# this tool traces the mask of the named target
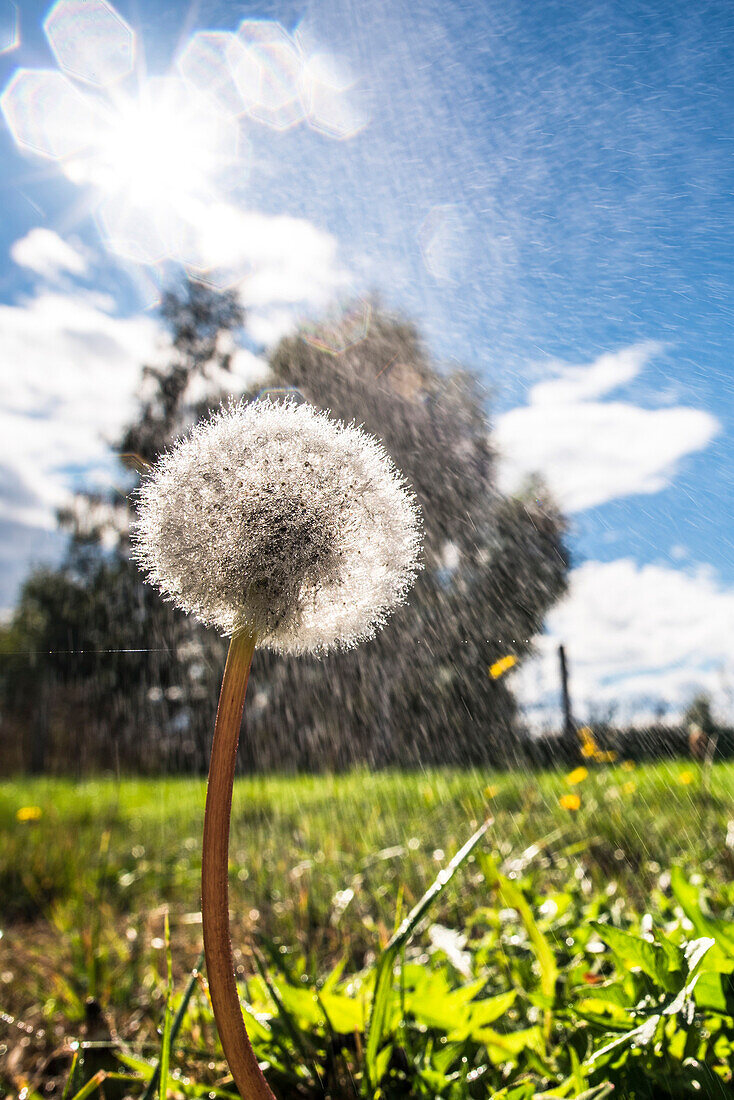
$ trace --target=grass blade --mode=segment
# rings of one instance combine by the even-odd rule
[[[199,956],[195,967],[191,973],[180,1005],[170,1029],[169,1048],[173,1047],[195,988],[201,968],[204,962],[204,953],[202,952]],[[161,1077],[162,1059],[159,1058],[141,1100],[152,1100],[156,1088]]]
[[[545,1027],[546,1041],[550,1036],[552,1017],[552,1007],[555,999],[558,968],[552,947],[535,920],[531,908],[517,884],[500,873],[489,853],[480,853],[479,861],[488,885],[496,885],[505,904],[516,910],[519,914],[536,957],[540,971],[542,992],[547,1003],[545,1014]]]
[[[365,1055],[368,1084],[373,1090],[377,1087],[376,1074],[376,1060],[383,1037],[392,999],[392,979],[395,960],[410,939],[416,927],[431,905],[442,892],[482,838],[493,821],[489,818],[473,835],[456,854],[445,869],[441,871],[434,882],[403,921],[388,943],[377,964],[372,1006],[368,1028]]]
[[[61,1100],[68,1100],[71,1094],[71,1090],[74,1086],[76,1082],[77,1070],[79,1059],[79,1051],[78,1049],[74,1051],[68,1078],[62,1095]]]
[[[167,975],[166,998],[164,1012],[164,1024],[160,1062],[159,1085],[159,1100],[166,1100],[168,1092],[168,1081],[171,1046],[171,1014],[170,1007],[173,990],[172,967],[170,940],[170,928],[168,912],[166,912],[164,919],[164,936],[166,955]]]

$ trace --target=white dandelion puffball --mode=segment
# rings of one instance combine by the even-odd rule
[[[133,553],[149,579],[167,599],[228,635],[245,629],[256,634],[258,643],[285,653],[324,652],[335,647],[348,648],[374,635],[392,609],[403,601],[419,567],[420,515],[416,499],[379,442],[354,425],[346,426],[308,404],[267,400],[231,405],[203,421],[158,460],[138,491],[138,519],[133,528]]]

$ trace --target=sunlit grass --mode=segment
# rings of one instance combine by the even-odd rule
[[[490,815],[494,820],[482,845],[503,874],[517,881],[537,900],[574,897],[575,912],[626,914],[633,921],[646,911],[670,918],[667,883],[674,865],[715,891],[712,902],[723,914],[733,903],[734,764],[718,764],[708,775],[690,761],[634,768],[623,762],[612,767],[528,774],[481,771],[355,772],[340,776],[250,777],[237,780],[233,806],[230,879],[235,954],[243,976],[254,974],[253,944],[315,982],[341,960],[346,974],[359,972],[387,943],[396,926],[472,832]],[[199,896],[200,832],[205,792],[204,779],[103,779],[79,781],[21,778],[0,785],[0,1009],[47,1032],[46,1044],[81,1035],[87,996],[96,997],[128,1040],[154,1044],[165,996],[164,912],[169,911],[174,973],[179,992],[200,951]],[[431,921],[468,932],[496,920],[497,902],[474,861],[465,867],[431,910]],[[215,1044],[210,1020],[199,997],[197,1032],[187,1015],[187,1043]],[[0,1025],[0,1044],[13,1039],[13,1027]]]

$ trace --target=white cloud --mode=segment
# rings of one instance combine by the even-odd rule
[[[26,236],[14,242],[10,250],[11,259],[17,264],[49,280],[53,280],[63,273],[84,277],[88,269],[87,261],[81,252],[65,241],[55,232],[42,227],[37,227],[30,230]]]
[[[578,366],[554,362],[550,368],[556,376],[535,384],[529,396],[532,404],[554,405],[574,403],[604,396],[616,388],[634,379],[646,365],[648,361],[663,350],[663,345],[653,341],[645,341],[622,349],[615,353],[603,354],[591,364]]]
[[[267,348],[275,346],[281,338],[293,332],[299,322],[299,313],[293,309],[283,308],[277,308],[270,310],[249,310],[247,320],[247,330],[257,343]]]
[[[719,709],[732,717],[734,673],[730,642],[734,634],[734,589],[722,586],[711,570],[684,571],[657,564],[640,565],[627,558],[606,563],[590,561],[572,572],[569,595],[548,615],[547,633],[539,639],[539,655],[518,671],[513,686],[532,717],[550,719],[557,729],[560,722],[557,644],[564,643],[569,657],[575,718],[584,719],[610,706],[619,707],[618,718],[640,720],[652,715],[658,702],[668,705],[674,713],[680,713],[698,690],[710,691]]]
[[[230,284],[238,284],[245,306],[268,310],[277,305],[307,304],[322,309],[348,282],[348,274],[338,263],[336,238],[307,220],[284,215],[272,216],[252,211],[244,211],[230,203],[220,202],[203,207],[195,221],[196,261],[205,270],[213,270],[216,277]]]
[[[196,276],[221,287],[238,287],[245,307],[270,311],[278,307],[305,306],[322,309],[349,284],[349,275],[338,261],[338,243],[334,236],[305,219],[286,215],[268,215],[221,200],[208,202],[192,201],[187,205],[184,216],[174,208],[166,211],[164,216],[153,211],[142,213],[115,205],[111,213],[103,207],[98,219],[100,230],[109,249],[138,263],[154,265],[168,256],[181,263]]]
[[[594,401],[635,378],[661,346],[650,341],[607,354],[586,367],[554,365],[555,377],[536,384],[529,393],[529,404],[512,410],[498,419],[493,438],[501,454],[500,475],[502,487],[512,492],[533,472],[541,472],[563,509],[575,513],[613,499],[639,493],[653,493],[669,485],[680,458],[706,446],[721,427],[715,417],[704,411],[681,406],[650,410],[623,401]]]
[[[3,377],[3,404],[0,410],[0,429],[5,451],[5,463],[17,480],[16,493],[0,493],[0,513],[13,520],[43,527],[53,527],[54,508],[68,497],[76,476],[84,470],[101,477],[109,462],[106,446],[133,410],[133,396],[142,363],[150,359],[155,350],[159,326],[150,318],[118,318],[112,314],[113,303],[103,296],[80,292],[66,294],[45,291],[21,304],[0,306],[0,361]]]

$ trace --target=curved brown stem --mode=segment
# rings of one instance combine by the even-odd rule
[[[275,1100],[258,1064],[245,1027],[236,986],[229,926],[228,874],[230,821],[233,783],[240,728],[255,639],[249,634],[239,633],[232,637],[226,662],[216,719],[207,790],[202,853],[202,909],[203,933],[209,989],[219,1035],[228,1064],[240,1094],[246,1100]]]

